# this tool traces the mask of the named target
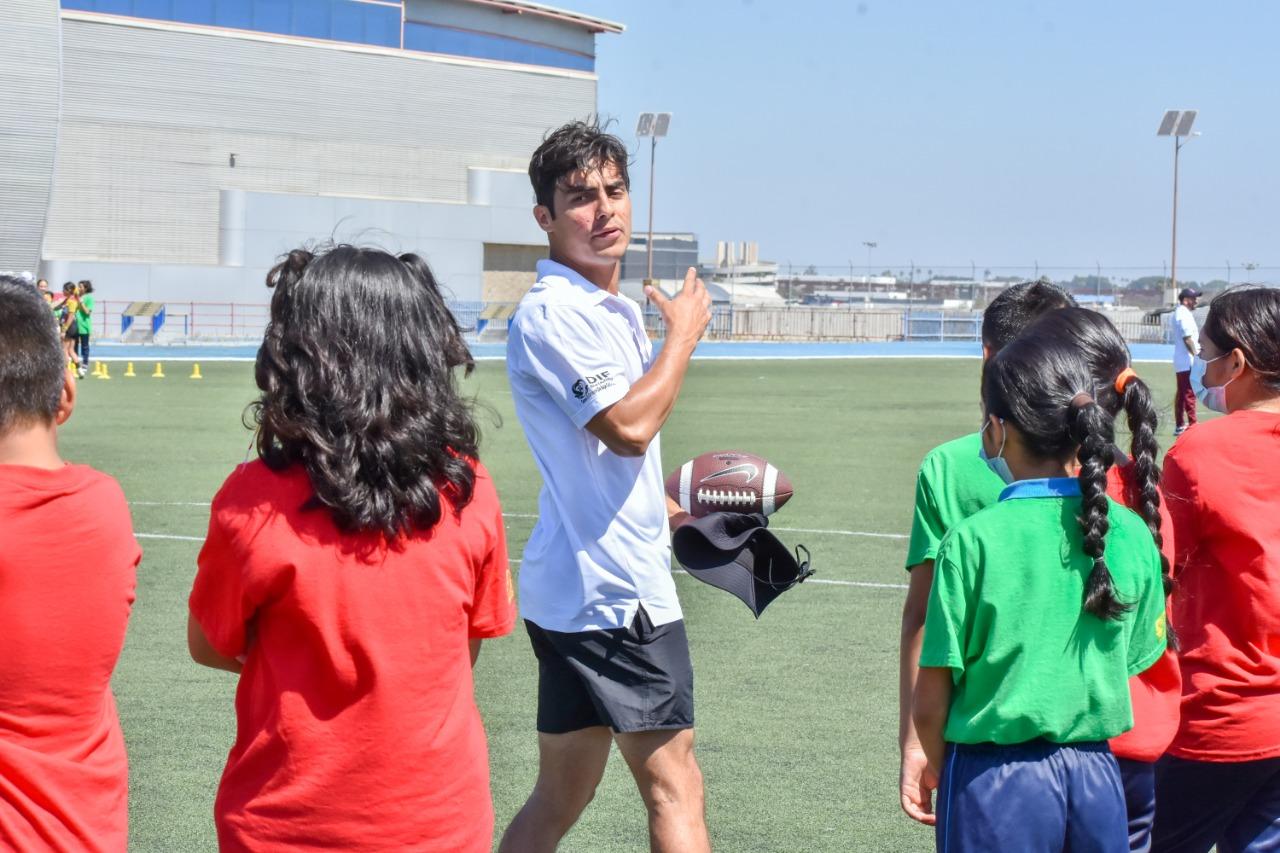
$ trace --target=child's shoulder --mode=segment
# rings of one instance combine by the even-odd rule
[[[1111,532],[1118,532],[1122,535],[1129,536],[1139,533],[1150,535],[1150,531],[1142,517],[1134,509],[1108,495],[1109,507],[1108,520],[1111,527]]]
[[[216,511],[228,511],[245,510],[255,506],[278,505],[282,500],[291,501],[295,498],[303,502],[312,491],[304,466],[296,464],[276,470],[257,458],[237,465],[226,478],[214,498],[213,506]]]

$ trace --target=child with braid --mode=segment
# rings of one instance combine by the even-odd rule
[[[938,850],[1108,851],[1129,849],[1125,799],[1118,766],[1106,742],[1134,725],[1127,680],[1159,660],[1166,647],[1162,560],[1145,520],[1107,498],[1108,472],[1114,462],[1114,417],[1099,401],[1091,364],[1078,342],[1028,334],[1006,347],[986,365],[983,378],[984,426],[981,443],[989,465],[1007,484],[997,503],[957,523],[938,547],[912,714],[933,773],[940,775],[936,837]]]
[[[1131,438],[1128,456],[1114,447],[1115,463],[1108,471],[1108,496],[1140,514],[1161,553],[1166,595],[1172,592],[1173,536],[1172,522],[1160,490],[1159,446],[1156,441],[1157,413],[1148,387],[1129,365],[1129,352],[1123,337],[1109,320],[1098,312],[1070,307],[1053,313],[1028,328],[1026,335],[1051,340],[1076,349],[1087,362],[1097,403],[1113,417],[1125,415]],[[1155,664],[1129,680],[1134,722],[1132,729],[1108,742],[1119,763],[1129,822],[1130,850],[1139,853],[1149,852],[1156,805],[1155,763],[1171,744],[1178,729],[1182,680],[1172,633],[1169,647]]]

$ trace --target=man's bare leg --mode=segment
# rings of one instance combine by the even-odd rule
[[[539,734],[539,773],[533,791],[504,833],[498,853],[552,853],[580,816],[592,798],[605,770],[612,740],[611,729],[602,725],[563,734]]]
[[[620,749],[632,772],[648,812],[651,850],[655,853],[709,853],[710,845],[706,824],[702,775],[694,754],[694,733],[692,729],[681,729],[619,734],[615,736]]]

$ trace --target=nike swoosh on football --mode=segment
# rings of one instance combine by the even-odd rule
[[[760,475],[758,467],[751,463],[744,463],[727,468],[702,478],[700,484],[723,478],[735,474],[748,474],[744,484],[749,484]]]

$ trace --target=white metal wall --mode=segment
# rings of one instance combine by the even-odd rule
[[[5,0],[0,18],[0,42],[6,49],[0,68],[0,218],[0,270],[36,271],[47,214],[58,134],[60,67],[59,9],[57,0]]]
[[[468,166],[523,169],[547,129],[595,111],[596,83],[592,75],[440,60],[397,54],[192,31],[168,25],[122,23],[69,12],[64,18],[64,119],[45,254],[46,258],[214,264],[218,261],[218,189],[466,203]]]

